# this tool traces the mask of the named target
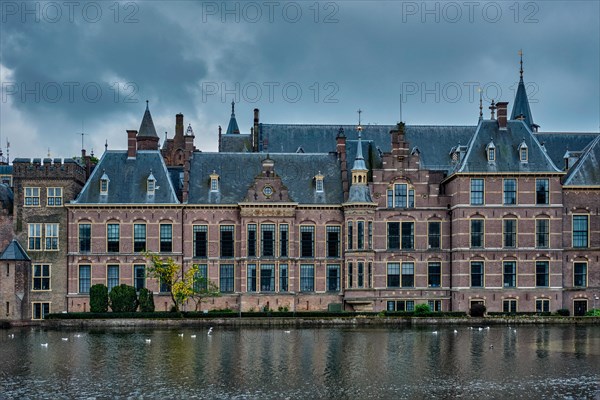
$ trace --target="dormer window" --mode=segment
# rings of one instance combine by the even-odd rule
[[[521,163],[525,163],[528,162],[528,148],[524,141],[519,145],[519,155],[520,161]]]
[[[210,176],[210,191],[215,192],[219,191],[219,176],[213,169],[213,172]]]
[[[110,180],[105,172],[103,172],[103,174],[100,179],[100,194],[104,195],[108,194],[108,188],[109,182]]]
[[[490,141],[487,145],[486,147],[487,155],[488,162],[494,162],[496,158],[496,151],[495,153],[496,148],[494,143],[492,142],[494,141]]]
[[[155,178],[151,172],[147,179],[147,191],[148,195],[154,195],[156,187],[156,182]]]
[[[319,173],[314,177],[315,179],[315,188],[316,192],[322,192],[324,191],[324,187],[323,182],[324,177],[319,170]]]

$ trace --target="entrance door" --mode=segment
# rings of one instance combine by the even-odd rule
[[[587,310],[587,300],[575,300],[574,303],[574,316],[583,316],[586,314]]]

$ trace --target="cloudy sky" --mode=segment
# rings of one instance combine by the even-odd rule
[[[410,124],[475,124],[478,116],[478,87],[482,87],[486,104],[493,99],[513,102],[519,74],[518,50],[523,49],[524,67],[534,121],[545,131],[598,131],[600,127],[600,7],[598,1],[451,2],[371,1],[294,2],[272,1],[123,1],[27,2],[3,0],[0,4],[0,141],[3,151],[10,140],[10,157],[46,157],[70,157],[80,153],[82,128],[85,148],[100,156],[107,140],[109,150],[126,148],[126,129],[138,129],[147,99],[162,143],[164,132],[173,137],[176,112],[182,112],[196,133],[196,146],[205,151],[216,151],[218,125],[227,126],[231,101],[235,99],[237,117],[242,133],[249,133],[253,108],[261,109],[261,123],[356,123],[356,109],[363,109],[363,123],[394,124],[400,119],[400,101],[403,120]]]

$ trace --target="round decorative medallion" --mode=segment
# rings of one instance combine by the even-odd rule
[[[272,195],[273,193],[273,188],[270,186],[265,186],[262,191],[264,195],[268,197]]]

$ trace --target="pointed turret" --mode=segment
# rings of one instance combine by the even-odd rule
[[[231,104],[232,109],[231,116],[228,127],[226,133],[227,134],[239,134],[240,132],[235,115],[235,109],[234,111],[235,104],[233,100]]]
[[[351,171],[352,179],[351,185],[349,193],[348,202],[372,202],[372,200],[367,182],[368,170],[363,156],[362,147],[362,131],[363,129],[360,122],[360,116],[361,112],[359,109],[359,123],[357,127],[358,134],[358,138],[356,155],[353,166]]]
[[[523,78],[523,66],[522,51],[519,51],[520,59],[520,78],[516,94],[511,116],[510,120],[523,120],[526,125],[534,132],[540,127],[534,123],[533,120],[529,103]]]
[[[138,132],[137,137],[137,146],[138,150],[158,150],[158,144],[159,138],[156,131],[149,108],[148,101],[146,101],[146,109]]]

